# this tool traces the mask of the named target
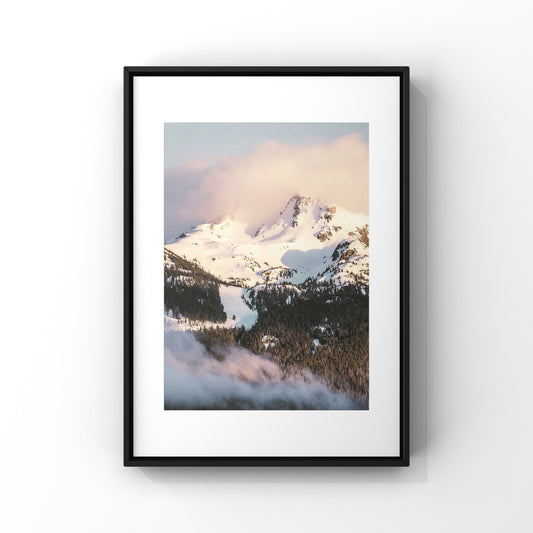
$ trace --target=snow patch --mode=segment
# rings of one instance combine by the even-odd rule
[[[227,320],[223,327],[238,327],[243,326],[247,329],[249,329],[256,323],[258,316],[257,311],[250,309],[243,299],[245,296],[245,290],[239,287],[227,286],[220,286],[219,291],[222,303],[227,316]]]

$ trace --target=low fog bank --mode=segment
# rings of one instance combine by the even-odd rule
[[[242,348],[234,346],[228,347],[213,354],[209,353],[203,345],[197,341],[191,332],[182,332],[165,329],[165,408],[176,409],[307,409],[340,410],[367,409],[344,394],[331,391],[313,375],[308,371],[301,371],[284,377],[281,370],[276,363],[256,355]]]

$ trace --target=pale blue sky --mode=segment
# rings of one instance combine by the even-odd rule
[[[258,145],[270,141],[275,140],[283,144],[295,145],[312,144],[321,142],[328,143],[342,136],[357,132],[361,134],[363,140],[368,142],[368,123],[165,123],[165,168],[201,161],[208,164],[214,164],[219,160],[229,156],[240,156],[248,154]]]

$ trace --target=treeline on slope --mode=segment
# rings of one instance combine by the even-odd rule
[[[166,313],[170,312],[175,318],[179,314],[192,320],[219,322],[225,322],[227,317],[219,294],[219,282],[217,278],[204,270],[197,264],[176,255],[165,249],[164,290],[164,304]]]
[[[357,399],[368,399],[369,344],[368,339],[369,316],[368,311],[368,295],[363,294],[355,285],[342,286],[327,285],[310,287],[299,293],[287,287],[271,287],[251,294],[252,301],[258,312],[258,321],[248,332],[243,327],[231,329],[205,328],[195,334],[197,338],[209,351],[226,344],[238,344],[257,354],[265,354],[287,372],[297,368],[308,368],[316,375],[321,376],[331,389],[346,393]],[[267,343],[262,339],[268,335]],[[317,347],[314,339],[321,343]],[[273,337],[276,341],[270,342]]]

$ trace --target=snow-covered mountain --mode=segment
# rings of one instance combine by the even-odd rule
[[[209,408],[249,409],[259,396],[253,370],[271,364],[283,384],[299,379],[302,386],[311,384],[349,399],[348,404],[368,409],[368,288],[369,250],[368,217],[307,197],[293,196],[280,212],[250,233],[246,224],[229,215],[218,222],[201,224],[165,245],[164,298],[165,358],[176,368],[183,370],[192,365],[187,379],[197,378],[202,360],[211,373],[202,388],[209,391]],[[219,375],[227,366],[235,371],[239,384],[228,390],[228,404],[213,402],[212,387]],[[284,397],[268,401],[268,408],[279,409],[296,408]],[[184,401],[169,396],[168,408],[180,408]],[[239,397],[238,391],[251,390],[251,399]],[[201,350],[192,349],[194,342],[201,346]],[[269,380],[267,390],[274,390]],[[185,350],[180,340],[188,343]]]
[[[239,285],[248,288],[281,284],[299,285],[312,282],[323,283],[330,281],[337,285],[357,283],[364,291],[368,284],[369,249],[367,216],[353,213],[343,208],[327,205],[320,200],[299,196],[292,196],[278,215],[262,224],[252,236],[245,232],[247,224],[236,220],[230,214],[219,222],[201,224],[166,244],[165,249],[176,255],[194,263],[223,282],[232,285]]]

